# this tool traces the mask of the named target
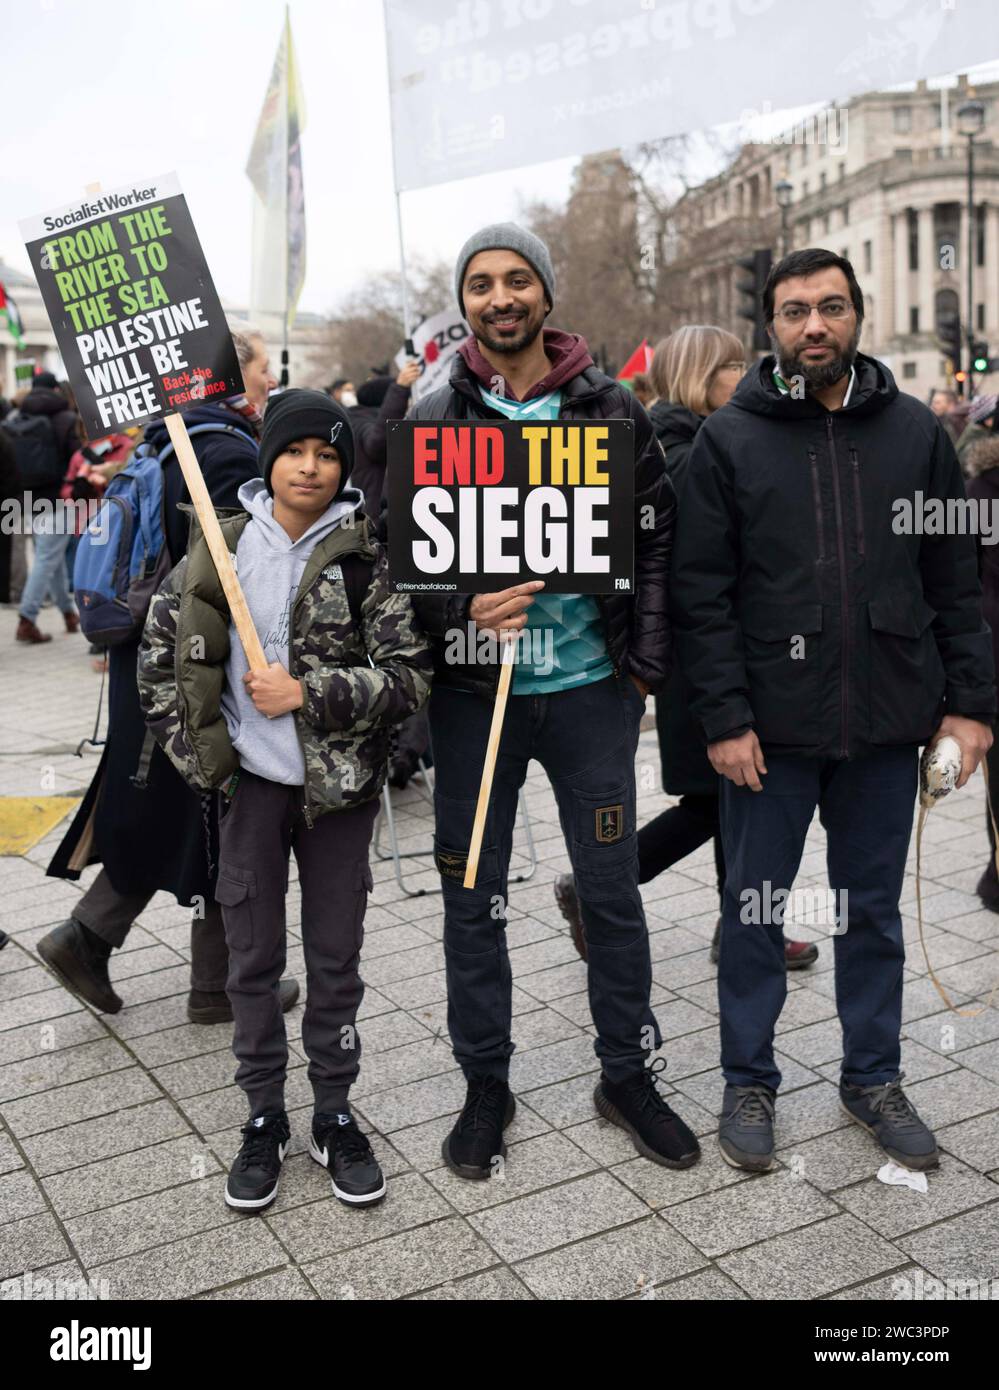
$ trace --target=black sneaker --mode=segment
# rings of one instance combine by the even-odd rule
[[[685,1123],[672,1110],[658,1089],[657,1082],[667,1066],[664,1058],[660,1058],[622,1082],[610,1082],[603,1073],[594,1091],[594,1103],[599,1115],[628,1132],[639,1153],[660,1165],[676,1169],[686,1168],[694,1164],[701,1154],[697,1139]]]
[[[492,1175],[494,1158],[507,1155],[502,1133],[512,1120],[516,1109],[515,1099],[507,1082],[491,1075],[472,1075],[467,1077],[468,1085],[465,1104],[458,1119],[442,1145],[442,1155],[447,1166],[457,1175],[474,1180],[488,1179]]]
[[[732,1166],[755,1172],[769,1171],[775,1166],[774,1113],[776,1096],[774,1091],[764,1085],[744,1086],[725,1085],[718,1135],[718,1142],[723,1159]]]
[[[112,947],[71,916],[68,921],[55,928],[38,941],[36,948],[40,957],[58,977],[63,984],[93,1007],[101,1012],[116,1013],[123,1007],[123,1001],[115,992],[111,984],[108,971],[108,962]]]
[[[581,958],[586,961],[588,957],[587,944],[579,906],[574,877],[570,872],[557,877],[554,884],[554,893],[557,906],[569,925],[572,942]]]
[[[290,1130],[287,1115],[283,1112],[276,1115],[264,1116],[251,1120],[242,1128],[243,1142],[229,1172],[225,1192],[226,1205],[243,1210],[260,1210],[270,1205],[277,1196],[281,1166],[289,1146]]]
[[[872,1133],[886,1154],[902,1166],[919,1171],[936,1168],[940,1165],[935,1136],[921,1119],[902,1089],[901,1075],[889,1084],[862,1087],[840,1082],[840,1095],[842,1107],[852,1120]]]
[[[369,1143],[349,1111],[314,1115],[309,1148],[310,1157],[329,1171],[334,1195],[344,1204],[354,1206],[375,1204],[386,1195],[386,1181]]]

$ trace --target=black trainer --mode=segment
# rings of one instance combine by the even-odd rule
[[[622,1082],[612,1082],[602,1075],[594,1091],[594,1103],[599,1115],[628,1132],[639,1153],[660,1165],[675,1169],[687,1168],[695,1163],[700,1155],[700,1146],[692,1131],[670,1107],[656,1085],[666,1068],[665,1059],[660,1058]]]
[[[368,1140],[349,1111],[314,1115],[309,1150],[310,1156],[330,1173],[334,1195],[343,1203],[351,1206],[368,1205],[381,1201],[387,1191],[385,1179]]]
[[[442,1155],[447,1166],[457,1175],[474,1180],[488,1179],[492,1175],[494,1159],[507,1153],[502,1133],[512,1120],[516,1109],[515,1099],[507,1082],[491,1075],[470,1074],[467,1079],[468,1085],[465,1104],[458,1119],[442,1145]]]
[[[554,892],[556,903],[561,913],[569,925],[571,939],[579,955],[585,962],[588,958],[588,949],[573,874],[567,873],[557,877],[554,884]]]
[[[116,1013],[122,1008],[123,1002],[113,989],[108,972],[108,961],[113,947],[72,917],[68,921],[55,928],[38,941],[36,948],[40,957],[59,978],[63,984],[93,1007],[101,1012]]]
[[[718,1142],[723,1159],[732,1166],[755,1172],[769,1171],[775,1166],[774,1115],[776,1095],[774,1091],[764,1085],[744,1086],[725,1085],[718,1135]]]
[[[242,1128],[243,1142],[229,1172],[225,1192],[226,1205],[243,1210],[260,1210],[270,1205],[277,1196],[281,1166],[289,1146],[290,1130],[287,1115],[283,1112],[276,1115],[264,1116],[251,1120]]]
[[[910,1169],[921,1171],[939,1167],[939,1156],[934,1135],[921,1119],[901,1087],[902,1074],[889,1084],[862,1087],[840,1082],[840,1095],[842,1107],[852,1120],[872,1133],[886,1154],[898,1163]]]

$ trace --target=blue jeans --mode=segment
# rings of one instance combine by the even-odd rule
[[[837,1008],[844,1036],[843,1080],[854,1085],[878,1085],[894,1080],[899,1070],[904,946],[898,905],[911,832],[918,771],[917,747],[878,750],[856,760],[827,760],[765,754],[767,769],[759,793],[721,778],[721,826],[726,868],[718,981],[723,1072],[729,1084],[779,1086],[782,1077],[773,1057],[774,1031],[787,994],[782,914],[764,910],[781,890],[789,890],[798,871],[807,831],[816,807],[827,834],[827,876],[838,907],[847,909],[838,924],[832,921]],[[752,915],[754,901],[765,908],[755,922]]]
[[[511,1039],[512,979],[505,933],[508,872],[519,792],[532,757],[540,762],[552,783],[572,864],[588,946],[588,997],[597,1035],[595,1049],[608,1080],[619,1081],[641,1069],[662,1038],[650,1006],[651,968],[647,928],[638,883],[634,760],[644,703],[629,677],[610,678],[551,695],[512,696],[507,705],[475,889],[465,889],[462,884],[493,705],[479,696],[435,685],[429,707],[435,771],[436,861],[442,880],[445,913],[444,940],[448,993],[448,1026],[456,1059],[466,1073],[491,1074],[505,1079],[514,1045]]]
[[[32,567],[21,596],[19,614],[34,623],[48,594],[62,613],[75,612],[68,586],[65,555],[72,536],[64,530],[57,532],[53,518],[36,521],[33,533],[34,555]]]

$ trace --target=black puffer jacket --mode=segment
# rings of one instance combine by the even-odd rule
[[[663,454],[644,408],[629,391],[591,365],[561,385],[560,419],[572,420],[623,418],[635,421],[635,595],[598,595],[608,652],[616,673],[635,674],[654,691],[664,687],[672,661],[667,586],[676,504],[673,489],[665,473]],[[450,664],[443,658],[447,630],[466,627],[472,594],[413,594],[414,605],[433,644],[437,683],[493,697],[498,680],[499,663]],[[449,383],[417,403],[409,417],[427,420],[454,419],[506,419],[482,401],[477,380],[461,353],[455,356]],[[643,526],[640,521],[651,516],[654,526]]]
[[[945,712],[990,720],[996,707],[990,632],[983,619],[974,538],[968,534],[896,533],[905,499],[920,520],[925,499],[964,499],[964,487],[952,443],[928,407],[898,390],[888,369],[874,359],[858,354],[854,389],[847,407],[831,413],[810,395],[801,400],[780,394],[773,380],[774,358],[767,357],[746,375],[730,402],[702,425],[692,450],[678,525],[672,587],[673,613],[682,667],[693,689],[693,711],[707,742],[753,725],[765,750],[825,757],[857,756],[872,747],[926,743]]]

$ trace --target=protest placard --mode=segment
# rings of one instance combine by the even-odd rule
[[[634,427],[632,421],[512,421],[498,420],[391,421],[388,433],[389,576],[395,592],[495,592],[532,579],[543,579],[548,592],[589,594],[634,592]]]
[[[634,593],[634,424],[628,419],[539,421],[480,420],[390,421],[388,436],[389,576],[395,592],[451,591],[469,594],[497,592],[533,579],[543,579],[549,592],[587,594]],[[517,649],[509,633],[500,646],[500,667],[463,883],[467,889],[475,886],[494,774]]]
[[[93,184],[83,199],[19,223],[87,436],[94,438],[157,418],[164,420],[249,665],[255,673],[267,669],[267,660],[254,626],[181,412],[199,403],[239,394],[245,387],[232,339],[176,174],[105,192]]]
[[[420,359],[422,370],[411,389],[411,400],[415,403],[447,383],[454,357],[463,341],[469,336],[469,330],[458,308],[443,311],[424,320],[412,332],[412,342],[415,354]],[[405,348],[399,351],[394,359],[397,367],[402,368],[410,358]]]
[[[244,390],[228,327],[177,177],[173,174],[88,196],[19,224],[87,434],[96,437]]]

